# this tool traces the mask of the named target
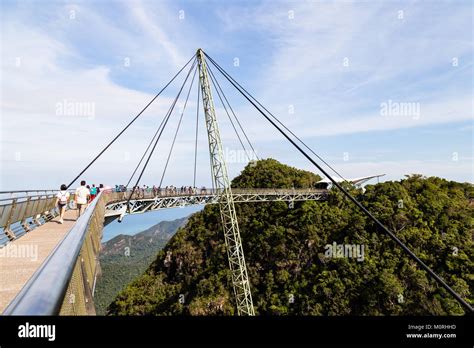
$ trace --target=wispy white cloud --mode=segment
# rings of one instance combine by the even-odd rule
[[[157,51],[164,52],[171,60],[175,67],[181,67],[187,60],[175,43],[171,41],[166,32],[158,25],[158,21],[155,17],[150,9],[145,7],[141,1],[136,0],[132,2],[128,3],[128,9],[132,15],[135,23],[143,30],[143,34],[152,39],[149,44]],[[160,6],[163,7],[163,2]]]
[[[441,3],[428,9],[420,4],[411,2],[401,4],[346,2],[340,1],[331,3],[317,2],[288,3],[284,2],[268,2],[251,10],[234,8],[218,12],[221,19],[228,30],[239,32],[243,30],[259,30],[267,33],[274,41],[274,50],[269,58],[269,68],[263,71],[256,88],[261,100],[288,121],[304,136],[334,135],[414,127],[472,119],[472,92],[466,74],[472,74],[472,35],[465,28],[472,24],[472,15],[463,5],[457,6]],[[380,104],[390,99],[399,102],[419,102],[424,114],[419,120],[402,117],[380,118]],[[459,61],[457,66],[452,66],[455,58]],[[295,110],[295,114],[288,115],[289,109]],[[246,114],[248,108],[240,112]]]
[[[80,59],[79,53],[71,47],[37,29],[13,20],[2,23],[2,98],[1,102],[2,118],[1,140],[2,144],[2,179],[8,179],[5,172],[16,173],[9,180],[9,186],[25,165],[32,170],[22,174],[31,180],[18,181],[17,186],[24,187],[29,181],[36,182],[46,178],[34,178],[35,173],[41,173],[41,167],[48,167],[52,177],[46,181],[62,182],[73,171],[77,171],[131,119],[140,109],[146,105],[153,95],[121,86],[113,82],[110,77],[110,67],[104,66],[79,67],[75,66],[65,66],[60,62],[65,58]],[[115,148],[108,152],[103,160],[114,158],[120,161],[127,156],[132,163],[140,156],[138,149],[144,149],[159,121],[156,116],[162,117],[171,103],[172,99],[164,95],[155,102],[123,139],[119,140]],[[98,165],[98,171],[105,169],[104,165]],[[73,105],[68,113],[66,105]]]

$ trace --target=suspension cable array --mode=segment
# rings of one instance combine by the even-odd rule
[[[344,181],[348,181],[328,163],[313,150],[300,138],[296,135],[285,125],[273,114],[266,108],[251,94],[247,91],[234,79],[215,61],[205,53],[206,56],[216,67],[226,78],[231,80],[235,83],[234,87],[236,85],[243,90],[245,94],[264,110],[267,112],[270,117],[271,117],[286,130],[297,140],[306,148],[320,160],[337,175]]]
[[[150,101],[117,135],[113,138],[85,168],[67,185],[67,190],[71,187],[81,175],[85,173],[88,168],[112,145],[145,111],[163,92],[180,74],[189,64],[195,58],[194,54],[189,60],[172,78]]]
[[[72,184],[106,151],[157,98],[172,81],[193,61],[177,94],[165,115],[159,124],[140,159],[127,182],[127,188],[137,173],[139,174],[127,198],[125,206],[126,212],[130,213],[135,193],[168,123],[190,76],[194,68],[194,72],[185,100],[164,166],[159,185],[161,187],[168,167],[190,95],[196,74],[199,70],[197,107],[196,118],[193,181],[194,188],[196,184],[198,135],[199,125],[199,102],[202,97],[208,139],[211,170],[211,179],[213,190],[218,197],[225,242],[237,309],[238,315],[255,315],[247,272],[230,182],[225,161],[219,128],[217,121],[211,90],[211,83],[217,92],[220,100],[235,133],[249,161],[251,159],[234,122],[234,118],[251,149],[254,157],[258,158],[248,136],[218,82],[206,64],[203,51],[199,49],[196,54],[188,61],[172,79],[144,108],[76,177],[71,183]],[[123,215],[119,218],[120,222]]]
[[[178,93],[165,116],[165,121],[162,126],[159,135],[157,136],[153,146],[142,169],[140,174],[137,179],[135,184],[132,189],[127,201],[127,206],[130,211],[130,201],[143,175],[157,145],[174,109],[184,87],[192,71],[196,64],[196,59],[192,65],[188,72],[184,81],[180,88]]]
[[[134,194],[159,142],[193,70],[194,71],[184,103],[164,166],[159,184],[161,188],[169,164],[195,79],[198,73],[197,90],[197,104],[194,143],[193,187],[196,187],[197,162],[198,152],[199,111],[201,99],[205,118],[205,122],[208,139],[212,189],[216,190],[219,200],[220,213],[228,259],[238,315],[255,315],[239,229],[233,198],[231,186],[223,151],[223,147],[210,87],[213,86],[247,159],[251,162],[250,153],[255,159],[259,159],[255,150],[216,76],[207,61],[244,97],[258,112],[268,122],[326,177],[359,209],[384,233],[393,241],[432,278],[453,296],[470,314],[474,309],[439,276],[420,259],[391,231],[385,226],[320,165],[313,158],[310,154],[316,157],[334,173],[343,180],[347,180],[265,107],[211,57],[200,49],[196,53],[149,102],[99,153],[69,184],[68,188],[125,132],[183,71],[191,64],[175,98],[154,133],[145,150],[127,182],[127,188],[137,173],[139,174],[128,196],[125,208],[130,212]],[[239,129],[252,151],[248,152],[240,134]]]
[[[166,162],[163,172],[163,173],[160,180],[159,187],[161,187],[163,182],[168,165],[171,157],[172,153],[176,140],[182,121],[183,117],[189,98],[194,81],[196,75],[197,69],[196,67],[191,82],[181,114],[176,131],[174,135],[172,143]]]
[[[230,121],[234,131],[240,143],[244,150],[245,154],[249,161],[252,160],[249,155],[243,143],[232,119],[227,110],[226,104],[227,104],[231,112],[240,128],[248,143],[252,151],[254,158],[258,160],[259,159],[254,148],[247,135],[240,122],[228,100],[223,91],[220,85],[209,66],[207,66],[211,79],[213,85],[218,95],[224,109]],[[225,104],[222,98],[227,102]]]
[[[473,308],[455,291],[440,277],[419,258],[392,232],[385,226],[371,213],[354,197],[318,164],[314,159],[309,156],[307,152],[302,149],[285,131],[272,120],[270,116],[266,113],[249,97],[249,93],[242,87],[236,83],[234,79],[210,57],[206,53],[205,55],[219,71],[257,110],[274,127],[307,159],[314,165],[351,201],[371,220],[375,223],[377,227],[389,236],[397,245],[424,270],[446,290],[464,307],[466,311],[471,313],[474,312]],[[283,127],[287,130],[289,128]]]

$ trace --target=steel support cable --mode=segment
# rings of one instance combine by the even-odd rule
[[[273,121],[230,79],[225,75],[224,75],[231,84],[256,108],[282,135],[304,156],[324,174],[333,184],[363,212],[398,245],[424,270],[454,297],[468,312],[473,313],[474,311],[470,305],[441,278],[409,249],[397,236],[386,227],[382,223],[342,186],[338,183],[317,163],[287,134]]]
[[[80,173],[67,185],[67,190],[93,163],[120,137],[143,113],[158,97],[176,78],[189,64],[197,55],[193,55],[189,60],[173,77],[150,101],[123,129],[102,149],[99,153]]]
[[[158,143],[167,124],[172,112],[187,81],[191,72],[196,64],[196,59],[193,64],[189,70],[183,83],[176,97],[170,107],[165,117],[165,122],[157,138],[156,139],[152,149],[151,150],[144,165],[138,178],[135,185],[134,185],[130,194],[127,200],[126,207],[130,213],[129,203],[135,191],[135,190],[139,183],[148,164]]]
[[[321,157],[312,149],[300,138],[285,125],[272,113],[264,106],[251,94],[247,91],[229,74],[216,62],[209,56],[204,52],[206,56],[211,62],[221,73],[225,75],[232,80],[237,85],[245,91],[245,93],[261,107],[274,119],[296,139],[306,148],[338,176],[344,181],[349,181],[346,179],[328,163]]]
[[[249,145],[254,155],[257,160],[259,159],[255,150],[244,129],[233,109],[229,102],[220,85],[212,70],[208,64],[207,68],[210,73],[212,79],[213,78],[226,102],[234,117]]]
[[[166,114],[165,116],[162,120],[155,133],[147,147],[140,160],[132,174],[127,183],[125,187],[129,187],[128,186],[135,175],[142,162],[149,150],[165,121],[166,117]],[[192,64],[195,65],[196,61]]]
[[[192,87],[193,86],[196,75],[198,68],[197,66],[196,66],[186,98],[180,117],[174,137],[172,143],[167,159],[162,175],[159,186],[161,188],[165,175],[172,153],[178,133],[180,128],[185,110],[188,102]]]
[[[200,81],[198,78],[197,86],[198,90],[197,91],[197,99],[196,120],[196,124],[195,143],[195,147],[194,166],[193,187],[193,188],[196,187],[196,179],[197,163],[197,159],[198,139],[199,119],[200,96]]]
[[[143,160],[148,152],[156,137],[161,129],[161,128],[165,121],[166,117],[166,115],[165,115],[153,136],[147,147],[140,160],[132,174],[127,183],[125,187],[129,187],[128,186],[135,175]]]
[[[208,74],[211,78],[211,82],[215,89],[227,116],[231,123],[233,129],[244,151],[245,155],[249,161],[250,162],[251,160],[239,134],[238,133],[234,123],[228,111],[217,87],[216,84],[213,79],[213,74]],[[210,72],[209,67],[207,67],[209,72]]]

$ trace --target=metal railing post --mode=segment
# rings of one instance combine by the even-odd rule
[[[26,232],[28,232],[32,229],[30,227],[26,222],[26,212],[27,212],[31,201],[31,197],[28,197],[26,202],[25,213],[22,217],[20,223],[22,227],[23,227]]]
[[[10,241],[11,241],[17,238],[14,232],[10,229],[11,221],[12,217],[16,207],[17,199],[13,197],[11,210],[4,229],[4,233],[6,234]]]

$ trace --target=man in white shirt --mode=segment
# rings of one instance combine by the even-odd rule
[[[74,199],[77,206],[78,212],[78,218],[82,213],[85,209],[88,203],[90,197],[90,193],[89,189],[85,186],[87,184],[86,183],[83,179],[83,181],[81,181],[81,186],[76,189],[75,193],[75,197]]]

